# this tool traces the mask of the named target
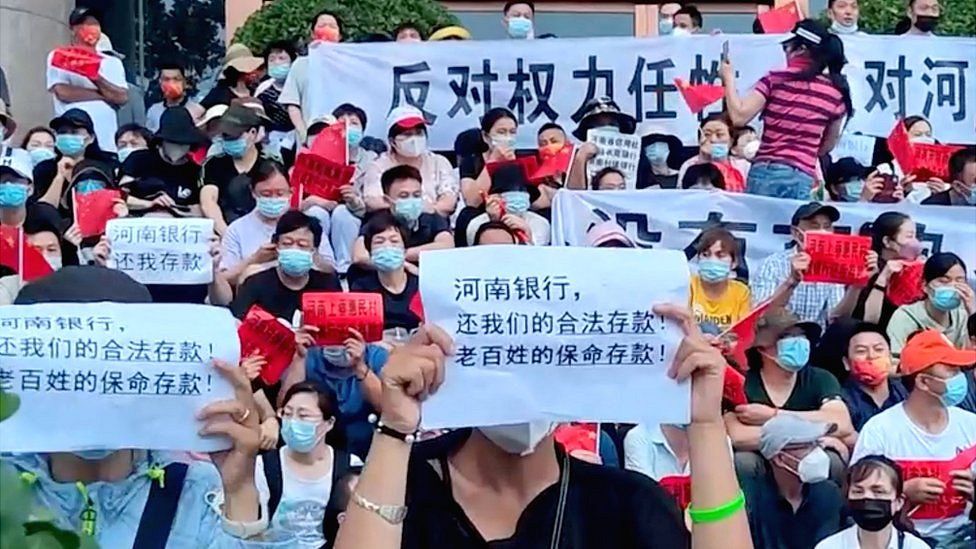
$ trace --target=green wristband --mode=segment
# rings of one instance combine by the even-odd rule
[[[732,501],[710,509],[694,509],[689,506],[688,513],[693,523],[708,523],[721,521],[730,517],[739,511],[744,508],[745,500],[744,494],[740,489],[738,495]]]

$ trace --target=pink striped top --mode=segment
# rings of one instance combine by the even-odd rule
[[[789,165],[810,175],[814,175],[819,148],[827,128],[831,123],[846,113],[842,95],[826,76],[819,75],[810,80],[797,80],[796,75],[802,71],[798,68],[789,68],[784,70],[771,72],[758,81],[755,88],[767,101],[762,115],[764,123],[760,148],[752,162],[773,162]]]

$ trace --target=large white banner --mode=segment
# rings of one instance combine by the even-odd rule
[[[431,123],[430,144],[436,150],[452,150],[457,133],[479,126],[480,117],[491,107],[508,106],[521,120],[518,147],[535,148],[537,128],[554,120],[570,131],[575,128],[585,102],[592,97],[609,96],[639,121],[652,120],[682,139],[685,144],[697,144],[696,132],[700,117],[721,109],[721,101],[697,116],[690,113],[673,83],[676,77],[692,83],[719,83],[718,70],[723,42],[730,41],[730,56],[738,74],[739,93],[749,90],[767,71],[784,67],[785,62],[780,43],[786,35],[723,35],[686,37],[569,39],[320,45],[311,49],[308,92],[311,98],[309,118],[329,113],[341,103],[349,102],[363,108],[369,117],[368,134],[385,138],[384,118],[391,109],[407,102],[423,110]],[[936,139],[948,143],[976,143],[976,69],[974,65],[975,38],[892,36],[844,37],[847,68],[855,111],[847,130],[885,138],[899,117],[920,114],[931,119]]]
[[[744,247],[747,265],[739,275],[747,276],[749,268],[757,268],[762,259],[771,254],[783,250],[790,241],[790,221],[796,209],[806,202],[753,195],[700,190],[578,191],[561,190],[557,193],[552,210],[552,245],[586,246],[586,230],[595,223],[614,219],[640,246],[684,250],[689,257],[694,256],[693,243],[704,228],[720,224],[733,233]],[[964,260],[972,274],[976,267],[976,208],[953,206],[922,206],[904,202],[897,204],[851,203],[830,203],[840,211],[841,218],[834,226],[836,232],[851,234],[867,234],[871,224],[881,212],[896,210],[910,215],[917,224],[918,235],[928,254],[944,251],[954,252]]]

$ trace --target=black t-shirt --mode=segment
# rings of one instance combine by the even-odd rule
[[[225,80],[219,80],[216,84],[200,103],[204,109],[209,109],[214,106],[219,105],[230,105],[231,101],[239,97],[230,88]]]
[[[950,194],[952,190],[948,190],[933,194],[929,197],[921,202],[922,205],[941,205],[948,206],[957,205],[952,202]],[[975,206],[969,204],[957,204],[962,205]]]
[[[419,218],[415,227],[411,228],[400,223],[406,233],[405,249],[411,248],[431,243],[433,242],[435,237],[442,232],[450,231],[450,226],[448,220],[442,216],[435,214],[422,213]],[[365,236],[365,223],[360,232],[360,236]]]
[[[121,175],[131,177],[135,180],[126,185],[133,197],[152,200],[161,192],[165,192],[179,206],[189,206],[199,204],[199,190],[200,166],[187,158],[183,163],[175,165],[163,159],[158,149],[153,148],[132,152],[122,166]]]
[[[870,278],[866,286],[859,292],[855,307],[851,316],[856,319],[863,320],[865,313],[865,306],[868,299],[874,291],[880,291],[874,289],[879,273]],[[893,313],[897,310],[898,306],[891,302],[885,294],[882,298],[882,303],[880,317],[878,324],[882,330],[886,330]]]
[[[234,159],[228,155],[220,155],[211,158],[203,164],[201,175],[201,187],[208,185],[215,185],[218,190],[218,203],[227,225],[253,210],[256,204],[251,191],[251,181],[255,175],[254,171],[258,164],[257,160],[244,174],[239,172],[234,163]]]
[[[636,472],[597,465],[570,458],[564,461],[564,455],[557,447],[556,452],[561,467],[569,466],[568,486],[559,549],[617,549],[684,548],[690,546],[690,536],[673,499],[653,479]],[[407,514],[404,524],[401,548],[406,549],[450,548],[455,549],[545,549],[550,547],[559,499],[559,481],[544,489],[525,509],[511,538],[486,542],[452,497],[449,471],[444,460],[453,451],[461,446],[470,434],[470,429],[460,429],[414,447],[408,469],[407,490]],[[442,464],[443,479],[428,460]],[[541,447],[535,451],[554,451]]]
[[[165,284],[157,284],[149,285],[145,285],[152,297],[154,303],[177,303],[204,304],[208,293],[208,284],[191,284],[187,285]]]
[[[282,318],[290,322],[294,315],[295,311],[300,309],[301,296],[304,292],[329,291],[341,292],[342,288],[337,277],[333,274],[313,270],[309,271],[309,280],[304,288],[296,291],[286,287],[281,281],[276,268],[270,268],[247,278],[238,290],[237,295],[229,307],[236,318],[243,319],[250,307],[255,304],[277,317]]]
[[[270,85],[257,96],[261,101],[268,116],[271,120],[270,130],[275,131],[287,132],[293,130],[294,126],[291,121],[285,106],[279,103],[278,100],[282,90],[277,89],[274,85]]]
[[[373,271],[350,283],[350,291],[359,292],[379,293],[383,295],[384,317],[384,329],[399,327],[411,330],[417,328],[419,324],[419,320],[414,313],[410,311],[410,303],[414,296],[419,290],[419,282],[417,277],[407,272],[407,283],[402,293],[395,294],[383,287],[377,273]]]
[[[803,412],[819,410],[824,403],[830,400],[842,398],[842,390],[836,378],[829,372],[823,369],[808,365],[798,372],[793,390],[784,405],[778,408],[786,410]],[[775,407],[767,392],[760,374],[761,368],[750,368],[745,376],[744,391],[749,403],[757,403]],[[779,367],[774,365],[762,367]]]
[[[34,197],[39,198],[46,193],[57,174],[58,170],[58,162],[64,157],[59,153],[55,153],[58,155],[55,158],[43,161],[36,165],[33,170]],[[118,166],[117,155],[104,151],[92,144],[87,147],[82,159],[94,160],[106,163],[114,171]],[[68,185],[66,183],[62,192],[68,189]]]

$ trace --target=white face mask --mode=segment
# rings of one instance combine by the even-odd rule
[[[756,155],[759,149],[760,145],[760,140],[755,140],[748,143],[742,147],[742,154],[744,158],[751,161]]]
[[[930,136],[926,136],[918,136],[910,139],[910,142],[914,143],[927,144],[935,144],[935,139]]]
[[[423,154],[427,148],[426,136],[422,135],[416,135],[407,138],[401,141],[396,141],[396,149],[399,154],[408,158],[416,158]]]
[[[853,34],[857,33],[858,29],[858,25],[856,22],[849,26],[846,26],[838,21],[834,20],[831,26],[831,30],[837,34]]]
[[[686,37],[691,36],[692,32],[683,27],[674,27],[672,31],[672,35],[676,37]]]
[[[52,269],[56,271],[62,268],[63,264],[61,254],[44,254],[45,259],[51,267]]]
[[[811,452],[798,463],[796,473],[801,482],[807,484],[813,484],[821,482],[829,478],[830,462],[829,457],[823,449],[818,447]]]
[[[494,444],[509,454],[516,454],[523,457],[533,453],[538,445],[554,428],[554,424],[548,421],[533,421],[533,422],[485,427],[478,427],[479,431]]]

